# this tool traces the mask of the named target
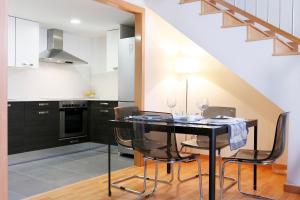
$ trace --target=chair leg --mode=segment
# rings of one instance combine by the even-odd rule
[[[199,174],[194,175],[190,177],[185,178],[181,178],[181,161],[179,161],[178,164],[178,174],[177,178],[179,182],[185,182],[195,178],[199,177]],[[201,158],[197,159],[197,162],[199,159]]]
[[[200,196],[200,200],[203,200],[203,196],[202,181],[202,176],[201,172],[202,174],[201,169],[201,163],[200,156],[197,160],[198,165],[198,169],[199,183],[199,188]]]
[[[220,200],[223,200],[224,186],[224,180],[225,168],[226,162],[224,162],[221,166],[220,181]]]
[[[182,179],[180,175],[181,171],[181,163],[179,160],[178,165],[178,174],[177,178],[179,182],[185,182],[195,178],[199,177],[199,184],[200,200],[204,199],[203,198],[203,192],[202,185],[201,164],[201,160],[199,155],[197,159],[198,169],[198,174],[191,177],[190,177],[183,179]]]
[[[134,194],[141,195],[145,193],[146,189],[147,179],[148,181],[147,175],[146,177],[147,171],[147,159],[144,159],[144,176],[140,176],[136,175],[130,176],[120,179],[116,180],[117,181],[112,182],[111,186],[117,189],[118,189],[129,192]],[[118,183],[119,183],[133,179],[135,178],[142,179],[144,180],[143,185],[143,190],[141,191],[134,190],[123,186],[118,185]]]
[[[151,192],[144,195],[139,196],[138,199],[145,199],[153,195],[155,192],[157,188],[158,182],[158,162],[159,161],[155,160],[155,171],[154,184],[153,188]]]
[[[134,175],[126,177],[116,180],[113,182],[112,182],[111,186],[114,188],[129,192],[135,194],[140,195],[145,194],[147,181],[154,181],[155,183],[155,178],[151,178],[146,176],[147,172],[147,162],[148,158],[144,158],[144,176]],[[142,191],[138,191],[122,186],[118,185],[118,184],[132,179],[142,179],[143,181],[143,189]],[[169,180],[161,180],[157,178],[157,180],[156,181],[160,183],[169,184],[173,181],[174,177],[173,163],[172,165],[171,163],[171,179]]]
[[[274,199],[267,197],[262,196],[248,193],[242,191],[241,180],[241,163],[238,163],[238,189],[240,193],[246,196],[247,196],[258,199],[274,200]]]
[[[224,192],[228,190],[232,187],[237,183],[237,180],[234,178],[223,175],[225,176],[223,177],[225,180],[229,180],[231,182],[225,189],[224,187]],[[220,150],[218,150],[218,156],[219,160],[218,158],[219,170],[219,175],[215,175],[218,176],[216,177],[221,176],[222,170],[222,158]]]

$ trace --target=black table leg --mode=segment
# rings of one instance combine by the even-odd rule
[[[256,190],[257,188],[257,165],[254,165],[253,170],[253,189]],[[257,130],[258,132],[257,128],[257,124],[255,127],[254,125],[254,149],[256,152],[257,148]]]
[[[171,164],[169,163],[167,163],[167,174],[170,174],[171,172]]]
[[[168,131],[167,140],[167,151],[169,155],[170,153],[171,139],[171,132]],[[171,164],[169,163],[167,163],[167,174],[170,174],[171,172]]]
[[[109,143],[108,146],[108,196],[111,196],[111,147]]]
[[[209,200],[215,200],[215,183],[216,165],[216,136],[214,130],[212,130],[212,133],[209,138],[210,149],[209,150]]]

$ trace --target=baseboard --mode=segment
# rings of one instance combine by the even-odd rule
[[[286,192],[300,194],[300,186],[293,185],[291,184],[285,183],[284,186],[284,191]]]
[[[287,175],[287,165],[283,164],[277,164],[275,163],[272,165],[272,169],[273,173],[274,173],[282,175]]]

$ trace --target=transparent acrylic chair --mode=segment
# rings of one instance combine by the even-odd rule
[[[219,116],[237,117],[236,116],[236,108],[230,107],[211,107],[213,106],[207,108],[202,115],[206,118],[213,118]],[[189,148],[203,150],[209,150],[209,138],[206,136],[200,136],[200,135],[196,138],[192,139],[181,142],[182,148],[188,147]],[[221,150],[229,145],[228,139],[228,135],[224,133],[224,135],[217,136],[216,143],[216,148],[218,153],[219,173],[220,175],[221,171],[221,160],[222,162]],[[237,183],[236,179],[229,177],[224,177],[225,179],[230,181],[231,183],[224,189],[227,190]],[[186,178],[179,178],[183,181],[189,180],[198,177],[198,175],[197,175],[190,177]],[[178,171],[179,177],[180,177],[180,162]],[[204,176],[208,176],[210,174],[205,173],[201,174]]]
[[[195,159],[195,155],[189,154],[181,154],[178,148],[176,137],[175,129],[173,123],[173,118],[172,114],[167,113],[155,112],[140,112],[140,116],[150,116],[155,119],[159,119],[160,123],[166,123],[167,128],[163,129],[156,128],[153,131],[153,124],[151,127],[151,120],[135,120],[133,124],[133,138],[132,142],[134,150],[139,152],[144,155],[144,178],[147,174],[147,160],[153,160],[155,163],[155,169],[154,186],[151,192],[143,194],[143,197],[147,197],[151,195],[155,192],[157,188],[158,178],[158,162],[162,162],[171,164],[171,178],[170,183],[173,179],[174,175],[173,164],[179,162],[192,159]],[[200,199],[202,199],[202,183],[201,168],[200,157],[197,158],[198,164],[198,171],[199,183]],[[145,177],[144,182],[144,191],[146,191],[147,181]]]
[[[288,117],[289,113],[286,112],[279,115],[276,127],[275,135],[274,140],[273,147],[271,151],[253,150],[240,149],[237,153],[230,157],[223,158],[224,162],[223,162],[221,170],[220,183],[220,199],[223,200],[224,186],[224,178],[225,168],[226,164],[231,163],[237,163],[238,167],[238,189],[240,193],[253,198],[264,199],[272,199],[267,197],[266,197],[248,193],[242,191],[241,184],[241,164],[264,165],[269,165],[273,163],[283,154],[285,147],[285,142],[288,129]]]

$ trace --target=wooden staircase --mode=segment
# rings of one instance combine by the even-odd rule
[[[221,28],[230,28],[234,27],[247,26],[247,35],[246,42],[250,42],[273,39],[273,56],[279,56],[300,55],[298,48],[300,44],[300,38],[297,37],[267,22],[262,20],[251,14],[223,0],[180,0],[180,4],[183,4],[195,2],[200,2],[201,4],[200,15],[207,15],[221,13],[223,14],[223,23]],[[244,17],[246,19],[240,19]]]

